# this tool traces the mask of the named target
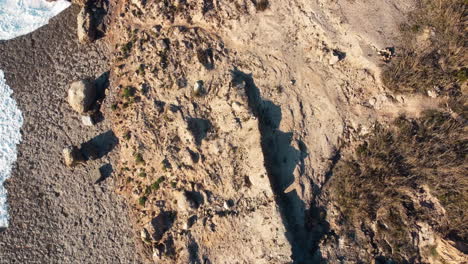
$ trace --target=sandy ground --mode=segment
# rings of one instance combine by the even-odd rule
[[[109,125],[104,121],[94,128],[84,127],[79,116],[71,110],[65,99],[68,84],[72,81],[86,77],[96,77],[106,70],[106,50],[100,43],[90,46],[79,46],[75,34],[77,7],[72,7],[52,20],[50,24],[29,35],[5,42],[0,42],[0,68],[5,72],[7,81],[14,92],[14,96],[23,112],[25,122],[22,129],[23,141],[19,147],[18,160],[12,176],[7,182],[10,222],[10,228],[0,233],[0,263],[137,263],[133,240],[133,234],[129,224],[126,205],[113,191],[114,181],[112,177],[100,184],[94,184],[97,176],[93,173],[97,168],[114,159],[112,155],[76,168],[72,170],[65,167],[62,161],[61,152],[64,146],[71,143],[79,144],[107,131]]]

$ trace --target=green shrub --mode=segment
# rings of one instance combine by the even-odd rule
[[[462,83],[467,81],[468,79],[468,68],[465,67],[455,72],[455,76],[458,81]]]
[[[145,164],[145,161],[141,153],[135,153],[134,156],[136,164]]]
[[[166,178],[164,176],[160,176],[162,177],[159,177],[157,181],[159,183],[163,183],[161,182],[165,181]]]
[[[172,181],[171,183],[171,187],[174,188],[176,188],[177,184],[175,181]]]
[[[136,39],[132,39],[121,47],[121,52],[123,57],[126,58],[130,55],[130,51],[132,50],[135,40]]]
[[[131,137],[131,133],[129,131],[125,133],[123,137],[124,139],[128,141],[128,139],[129,141]]]
[[[140,75],[144,75],[145,71],[145,66],[144,64],[140,64],[139,68],[137,70],[137,74]]]
[[[139,198],[138,202],[140,206],[145,206],[147,199],[147,197],[145,196],[143,196]]]
[[[136,89],[135,88],[131,86],[128,86],[123,89],[122,96],[127,99],[130,99],[134,97],[136,93]]]
[[[159,190],[160,186],[160,183],[156,181],[156,183],[155,181],[152,185],[151,183],[151,189],[154,190]]]

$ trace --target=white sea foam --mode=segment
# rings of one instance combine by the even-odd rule
[[[64,0],[60,0],[55,2],[48,2],[44,0],[0,0],[0,40],[11,39],[31,32],[48,23],[49,19],[58,14],[70,5],[70,3]]]
[[[15,101],[11,97],[13,92],[6,83],[3,71],[0,69],[0,227],[8,227],[7,197],[6,191],[3,185],[4,181],[10,176],[12,170],[12,166],[16,159],[17,153],[17,145],[21,139],[20,129],[23,123],[23,118],[21,112],[17,106]],[[54,2],[48,2],[44,0],[0,0],[0,40],[8,40],[31,32],[47,24],[50,18],[58,14],[71,4],[65,0],[61,0]]]
[[[12,91],[5,82],[3,71],[0,70],[0,185],[0,226],[4,227],[8,226],[8,216],[6,202],[6,191],[2,183],[8,178],[11,172],[12,166],[16,159],[16,146],[21,140],[20,128],[23,122],[23,118],[21,112],[18,108],[15,101],[11,97]]]

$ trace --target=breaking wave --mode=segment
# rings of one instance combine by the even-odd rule
[[[0,69],[0,227],[8,227],[7,197],[6,190],[3,185],[4,181],[11,175],[12,168],[17,156],[17,146],[21,139],[20,129],[23,123],[23,119],[22,114],[16,103],[11,96],[13,92],[7,84],[4,76],[4,72]],[[31,32],[47,24],[50,18],[55,16],[68,7],[70,3],[64,0],[60,0],[53,2],[48,2],[44,0],[0,0],[0,40],[8,40]]]

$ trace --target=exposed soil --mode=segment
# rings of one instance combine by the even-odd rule
[[[366,18],[380,23],[361,23],[359,7],[362,3],[295,0],[287,3],[271,0],[266,6],[255,1],[185,1],[135,2],[116,1],[113,5],[115,15],[108,39],[115,48],[111,76],[111,97],[108,103],[114,105],[113,124],[117,136],[122,140],[118,170],[122,194],[126,196],[136,217],[136,229],[154,234],[154,220],[168,211],[176,215],[164,235],[145,238],[143,242],[147,258],[168,263],[192,262],[235,263],[235,260],[246,263],[319,263],[325,249],[319,249],[319,241],[330,231],[323,208],[319,207],[316,199],[330,177],[330,170],[339,158],[341,145],[352,142],[354,135],[371,127],[376,120],[388,118],[376,112],[384,106],[402,109],[400,104],[386,92],[379,79],[381,61],[377,51],[391,45],[409,4],[374,1],[366,2]],[[209,193],[214,199],[204,199],[202,205],[181,204],[180,193]],[[197,95],[193,91],[196,82],[203,82],[204,91]],[[196,162],[187,157],[187,149],[202,158]],[[235,206],[222,209],[223,201],[234,200]],[[260,226],[254,219],[266,219]],[[187,226],[192,218],[199,220]],[[379,9],[371,9],[374,3]],[[262,237],[256,241],[250,237]],[[226,215],[231,210],[236,214]],[[158,182],[161,177],[167,180]]]
[[[109,125],[106,120],[91,128],[82,125],[80,116],[72,111],[66,100],[66,93],[69,83],[86,77],[97,77],[107,70],[107,50],[103,42],[99,41],[92,45],[79,45],[76,39],[76,15],[80,9],[72,7],[53,19],[50,24],[28,35],[11,40],[0,42],[0,67],[5,73],[7,82],[14,91],[14,97],[23,113],[25,121],[22,130],[23,140],[19,147],[18,160],[12,176],[5,184],[8,192],[10,227],[0,233],[0,263],[139,263],[138,257],[135,253],[133,234],[128,220],[126,204],[113,191],[114,181],[111,177],[98,184],[94,184],[98,177],[95,172],[100,167],[104,165],[109,169],[115,157],[111,154],[74,169],[66,168],[62,160],[62,150],[66,145],[73,144],[77,145],[109,131]]]

